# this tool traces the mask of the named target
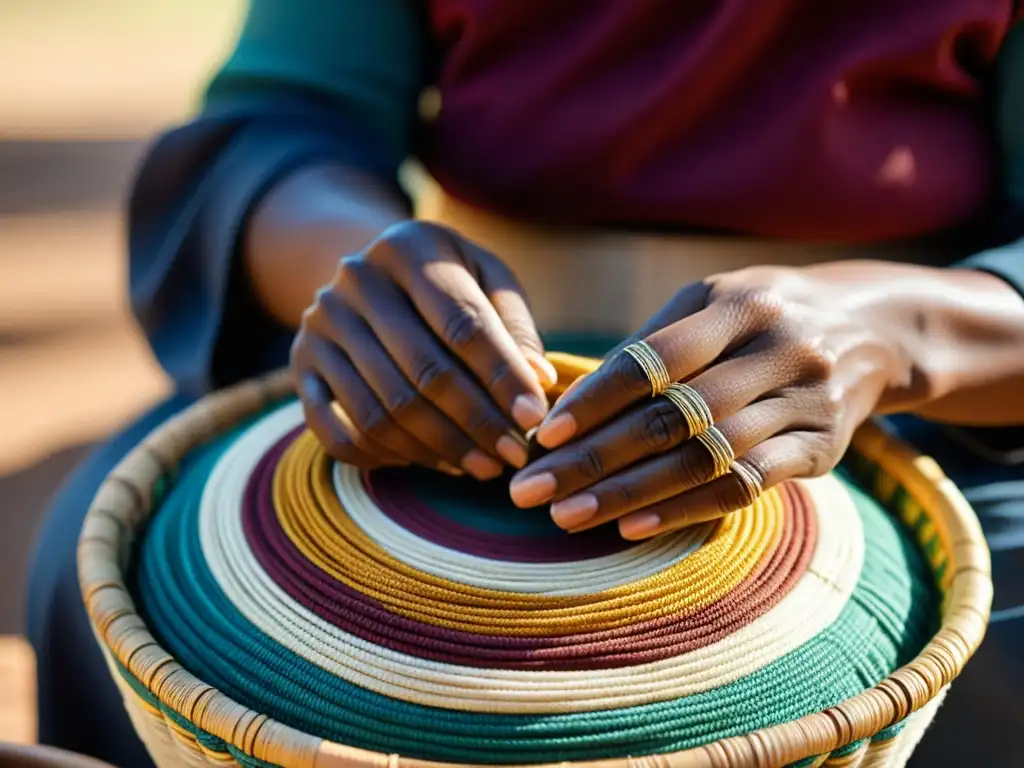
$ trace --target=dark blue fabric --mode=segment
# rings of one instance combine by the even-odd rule
[[[256,99],[236,103],[224,102],[195,121],[162,136],[151,149],[134,185],[129,207],[130,294],[133,310],[159,361],[183,394],[198,395],[266,369],[270,360],[281,360],[292,333],[271,320],[253,299],[235,256],[248,214],[267,189],[282,176],[305,164],[335,161],[394,182],[399,160],[380,148],[339,111],[310,101]]]

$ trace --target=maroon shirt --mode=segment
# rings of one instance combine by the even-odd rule
[[[453,196],[504,214],[539,219],[556,211],[561,222],[671,224],[767,236],[852,242],[917,236],[965,222],[984,208],[993,189],[995,160],[981,85],[1015,14],[1012,0],[432,0],[428,4],[433,37],[439,49],[442,110],[426,133],[423,155],[432,173]]]

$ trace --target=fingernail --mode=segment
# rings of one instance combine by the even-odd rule
[[[521,508],[527,508],[537,506],[547,501],[554,495],[557,485],[555,476],[547,472],[525,477],[515,477],[510,484],[510,495],[514,503]]]
[[[542,401],[536,395],[524,394],[516,397],[512,404],[511,415],[520,427],[525,430],[532,429],[542,422],[548,411],[547,403]]]
[[[526,350],[524,354],[537,375],[539,383],[545,391],[551,388],[557,383],[558,377],[557,372],[552,364],[543,355],[532,350]]]
[[[628,540],[634,540],[646,538],[658,532],[662,523],[660,516],[652,512],[640,512],[620,519],[618,525],[621,536]]]
[[[518,468],[525,466],[528,456],[527,447],[524,442],[510,435],[504,435],[498,439],[495,447],[497,452],[510,464]]]
[[[598,498],[589,492],[576,495],[555,503],[551,507],[550,514],[555,523],[561,528],[568,529],[578,526],[590,520],[598,509]]]
[[[490,480],[499,476],[502,472],[502,465],[497,461],[476,449],[473,449],[463,457],[461,464],[462,468],[476,479],[481,480]]]
[[[578,428],[575,419],[570,413],[563,413],[540,425],[536,435],[536,441],[546,448],[554,449],[572,438]]]
[[[442,461],[437,466],[438,470],[447,474],[458,477],[465,475],[464,471],[446,462]]]

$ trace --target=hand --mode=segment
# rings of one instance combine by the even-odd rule
[[[502,461],[521,468],[526,460],[526,444],[520,432],[538,425],[548,410],[544,389],[554,383],[556,373],[543,357],[542,346],[518,281],[497,258],[445,228],[421,222],[405,222],[391,227],[361,252],[341,260],[333,280],[319,291],[313,305],[305,312],[290,355],[307,423],[333,457],[362,468],[412,464],[434,467],[453,474],[467,472],[479,479],[492,479],[502,472]]]
[[[686,381],[706,400],[717,426],[742,462],[766,489],[788,478],[818,476],[833,468],[845,451],[856,427],[870,415],[885,391],[903,389],[911,373],[892,314],[878,308],[879,282],[869,291],[853,290],[844,267],[833,269],[755,268],[717,276],[686,287],[631,340],[645,339],[664,361],[672,381]],[[616,519],[622,536],[633,540],[721,517],[750,503],[749,490],[734,475],[713,476],[714,463],[708,449],[690,436],[680,409],[664,397],[651,398],[652,386],[637,363],[620,349],[593,374],[579,381],[557,401],[536,434],[539,443],[552,451],[515,475],[510,490],[516,505],[528,507],[552,501],[551,514],[558,526],[578,532]]]

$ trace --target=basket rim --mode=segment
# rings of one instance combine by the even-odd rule
[[[207,396],[159,426],[126,455],[102,483],[87,512],[78,543],[79,581],[89,620],[103,650],[167,708],[204,731],[267,763],[315,768],[403,766],[407,768],[464,768],[463,764],[429,761],[383,754],[330,742],[273,720],[238,703],[182,668],[148,631],[124,582],[127,554],[136,528],[150,515],[153,488],[162,479],[175,473],[179,460],[191,450],[271,401],[293,393],[292,375],[286,369],[247,381]],[[883,471],[892,482],[891,492],[902,486],[926,515],[948,560],[942,579],[946,588],[939,629],[915,658],[875,686],[831,708],[790,721],[689,749],[646,759],[681,768],[780,766],[869,738],[920,709],[955,679],[983,639],[993,598],[989,552],[978,521],[966,500],[935,462],[871,422],[858,429],[850,448]],[[596,368],[600,361],[562,353],[547,354],[559,374],[559,389]],[[650,762],[626,757],[600,760],[537,764],[532,767],[570,766],[577,768],[626,768]]]

